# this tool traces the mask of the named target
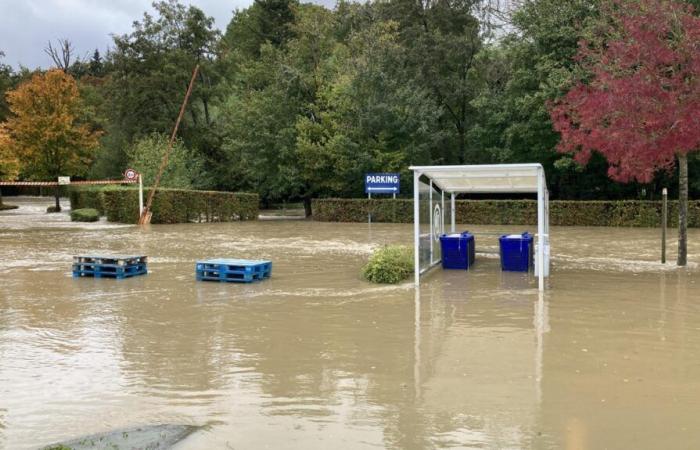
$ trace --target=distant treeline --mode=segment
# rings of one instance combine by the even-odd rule
[[[341,1],[332,9],[290,0],[256,0],[250,7],[237,11],[223,32],[201,9],[171,0],[154,3],[155,14],[144,14],[128,34],[114,36],[113,46],[105,56],[96,51],[90,59],[68,61],[63,69],[78,81],[83,110],[80,120],[101,133],[99,146],[86,178],[118,177],[129,164],[152,177],[167,134],[172,126],[193,68],[198,62],[202,67],[181,131],[171,170],[164,181],[166,187],[258,192],[263,203],[304,200],[309,207],[311,197],[361,197],[363,174],[369,171],[402,171],[404,192],[410,192],[409,164],[457,164],[537,162],[544,164],[553,199],[657,199],[662,185],[675,192],[675,174],[660,173],[650,185],[615,183],[608,179],[604,158],[596,156],[588,166],[581,168],[568,156],[554,152],[559,137],[552,129],[546,104],[564,93],[577,67],[573,58],[588,21],[596,19],[599,0],[500,2],[493,0],[469,0],[422,2],[411,0],[372,1],[365,3]],[[0,94],[12,89],[34,73],[0,65]],[[0,96],[0,124],[9,116],[5,95]],[[700,195],[700,176],[691,177],[691,197]],[[700,161],[691,159],[690,174],[699,173]]]

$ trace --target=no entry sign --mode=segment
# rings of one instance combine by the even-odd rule
[[[128,180],[134,180],[137,178],[138,174],[134,169],[128,168],[124,173],[125,178]]]

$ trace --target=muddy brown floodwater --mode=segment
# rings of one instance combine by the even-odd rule
[[[422,449],[427,448],[644,449],[700,448],[700,231],[690,230],[689,269],[658,264],[659,232],[653,229],[552,228],[553,267],[546,294],[539,296],[533,276],[500,273],[497,259],[479,256],[473,272],[433,271],[417,293],[410,282],[396,286],[375,286],[359,279],[358,270],[376,245],[412,241],[410,225],[313,223],[305,220],[139,227],[108,224],[71,224],[65,215],[43,215],[48,200],[20,199],[22,209],[0,213],[0,448],[31,449],[62,440],[120,428],[166,423],[206,426],[179,444],[177,449],[342,448]],[[150,255],[149,275],[120,281],[70,278],[71,256],[93,252],[140,253]],[[267,258],[274,262],[272,280],[249,285],[194,282],[194,260],[209,257]],[[523,231],[523,227],[462,227],[471,230]],[[494,237],[477,237],[478,250],[494,246]]]

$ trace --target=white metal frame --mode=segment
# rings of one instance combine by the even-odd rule
[[[537,197],[537,240],[536,271],[540,291],[544,291],[544,278],[549,275],[549,194],[547,189],[545,173],[541,164],[503,164],[499,165],[424,166],[411,166],[410,168],[414,173],[414,273],[416,286],[420,285],[420,276],[441,261],[433,261],[433,240],[431,235],[430,267],[421,272],[420,265],[420,225],[419,190],[421,177],[427,177],[430,187],[436,186],[440,189],[443,212],[442,217],[442,229],[444,229],[445,212],[445,193],[450,193],[451,221],[451,232],[455,232],[456,193],[535,193]],[[432,234],[433,226],[432,195],[431,193],[429,214]]]

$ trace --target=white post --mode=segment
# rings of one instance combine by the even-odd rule
[[[456,231],[456,220],[455,215],[456,211],[455,204],[455,193],[451,193],[451,233],[455,233]]]
[[[545,196],[545,238],[544,240],[546,248],[545,249],[545,276],[548,277],[550,269],[550,259],[551,257],[549,252],[550,240],[550,236],[549,215],[550,211],[549,198],[549,194],[544,177],[543,175],[543,180]]]
[[[538,282],[540,291],[544,291],[544,246],[545,208],[544,184],[543,169],[539,168],[537,175],[537,204],[538,218],[537,225],[538,229],[537,240],[537,256]]]
[[[434,261],[434,256],[433,239],[432,237],[434,224],[433,221],[434,216],[433,213],[433,183],[431,178],[429,188],[430,186],[429,197],[429,214],[430,226],[429,231],[430,253],[430,265],[432,265]]]
[[[420,231],[419,208],[419,179],[420,175],[418,172],[414,172],[414,181],[413,185],[414,195],[414,267],[415,285],[417,288],[420,284],[420,257],[419,253],[420,247]]]
[[[143,190],[142,175],[138,173],[139,187],[139,216],[140,218],[143,213],[144,206],[143,203]]]
[[[446,211],[445,206],[445,202],[444,191],[441,191],[441,207],[442,211],[441,218],[441,234],[444,233],[445,227],[445,215]]]

